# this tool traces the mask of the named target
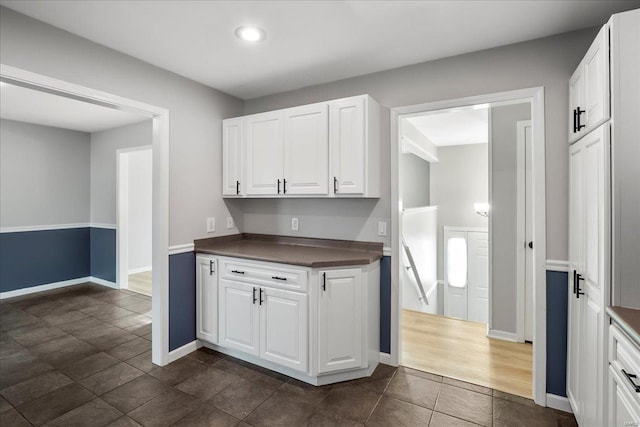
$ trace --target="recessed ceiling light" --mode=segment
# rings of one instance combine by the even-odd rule
[[[253,42],[263,41],[266,37],[266,32],[262,29],[257,27],[249,26],[242,26],[235,29],[235,35],[242,40]]]

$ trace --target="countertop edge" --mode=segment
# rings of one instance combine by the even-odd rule
[[[292,265],[313,268],[332,267],[368,265],[380,260],[383,255],[364,258],[358,258],[336,261],[317,261],[306,263],[295,262],[279,260],[280,259],[266,259],[263,257],[257,256],[253,256],[249,254],[232,254],[224,251],[212,249],[195,248],[193,252],[233,258],[238,258],[264,262],[268,262],[288,265]]]
[[[606,312],[612,319],[629,337],[636,345],[640,347],[640,331],[635,330],[635,329],[615,311],[616,307],[614,306],[610,306],[606,308]]]

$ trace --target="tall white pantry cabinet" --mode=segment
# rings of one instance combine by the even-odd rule
[[[617,397],[608,394],[608,347],[610,318],[604,311],[610,304],[640,309],[640,151],[640,24],[640,9],[614,15],[602,28],[569,82],[570,115],[569,120],[569,281],[567,376],[567,395],[573,411],[580,426],[609,426],[608,401]]]

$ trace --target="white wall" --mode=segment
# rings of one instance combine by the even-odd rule
[[[91,133],[91,223],[116,225],[116,172],[117,157],[116,153],[118,149],[152,145],[152,120],[147,120],[134,124],[98,132]]]
[[[515,333],[517,320],[516,314],[517,276],[516,272],[517,236],[516,217],[517,207],[517,121],[531,119],[531,107],[529,103],[525,103],[491,108],[492,167],[492,195],[491,218],[493,231],[491,238],[491,245],[493,254],[492,277],[492,328],[497,330]]]
[[[151,268],[152,260],[152,149],[131,152],[127,154],[128,160],[128,271]]]
[[[206,218],[213,216],[221,219],[231,214],[221,198],[221,123],[222,119],[242,114],[243,102],[238,99],[121,53],[2,7],[0,14],[0,63],[165,108],[170,111],[170,224],[169,237],[170,245],[190,243],[195,239],[212,236],[206,233]],[[236,233],[237,229],[228,230],[220,226],[216,235]],[[237,223],[242,224],[238,212],[233,212]]]
[[[246,101],[244,113],[248,114],[336,98],[367,93],[387,107],[396,107],[538,86],[544,86],[545,96],[547,258],[560,260],[567,259],[568,187],[568,151],[566,146],[568,115],[568,80],[596,34],[598,30],[594,28],[462,55],[300,89],[284,93]],[[386,178],[390,167],[388,136],[381,140],[383,151],[383,183],[379,208],[370,213],[378,217],[390,219],[390,193],[389,182]],[[305,208],[308,212],[314,212],[313,206],[320,208],[324,201],[307,201]],[[376,240],[375,228],[363,233],[364,240]],[[347,235],[352,234],[347,228],[341,227],[333,233]],[[363,226],[370,222],[363,217],[358,223]],[[267,214],[262,221],[273,221]],[[307,220],[301,217],[302,224]]]
[[[90,137],[88,133],[3,119],[0,123],[0,227],[89,223],[89,179]]]
[[[413,154],[400,154],[401,193],[403,208],[411,208],[430,205],[430,163]]]
[[[488,219],[477,214],[474,209],[474,203],[479,202],[488,203],[488,144],[472,144],[465,145],[438,147],[439,162],[431,164],[430,187],[431,205],[438,206],[438,280],[444,280],[443,257],[443,226],[476,227],[488,227]]]

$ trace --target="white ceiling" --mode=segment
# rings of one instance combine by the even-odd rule
[[[1,0],[0,4],[32,17],[243,99],[248,99],[407,65],[528,40],[603,24],[612,13],[640,7],[640,1],[579,1],[573,0],[485,1],[481,0],[461,1],[108,1],[49,0],[45,1]],[[242,25],[256,25],[267,31],[267,40],[251,46],[235,38],[233,29]]]
[[[122,126],[146,120],[147,117],[92,104],[1,82],[0,87],[0,118],[80,131],[90,133]]]
[[[437,146],[447,146],[488,143],[488,108],[484,107],[469,107],[438,113],[434,113],[411,117],[406,119],[412,124],[425,136]]]

